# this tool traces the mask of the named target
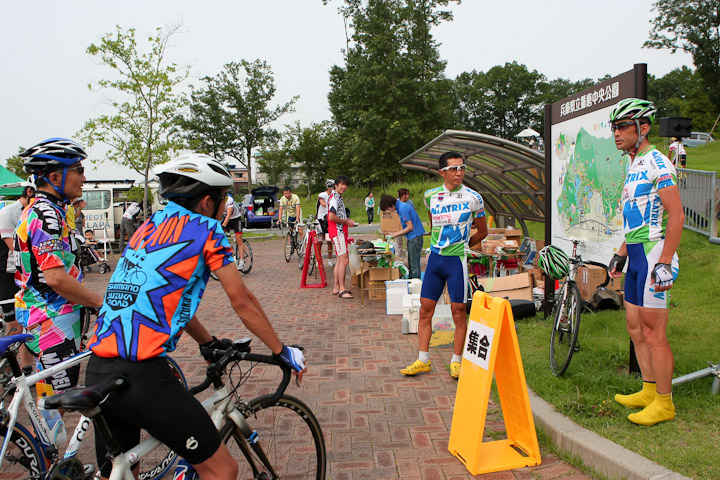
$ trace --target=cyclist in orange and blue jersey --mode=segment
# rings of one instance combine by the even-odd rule
[[[175,349],[179,337],[185,330],[201,347],[226,348],[231,341],[213,338],[195,315],[211,272],[215,273],[243,324],[301,377],[305,369],[302,349],[283,345],[255,297],[244,284],[234,264],[231,249],[220,222],[232,179],[226,167],[207,155],[189,153],[160,166],[155,171],[161,182],[159,193],[170,201],[162,211],[154,213],[133,235],[110,280],[95,332],[89,343],[93,353],[87,367],[87,384],[99,382],[111,375],[123,374],[129,378],[129,388],[112,393],[104,404],[103,413],[113,434],[124,451],[139,443],[141,428],[146,430],[194,466],[201,478],[236,478],[237,466],[204,408],[173,376],[165,359],[166,353]],[[111,465],[105,461],[106,449],[101,439],[96,437],[96,449],[102,475],[109,476]]]

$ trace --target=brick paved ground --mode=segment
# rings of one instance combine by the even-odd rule
[[[253,270],[243,278],[257,297],[284,341],[304,345],[310,368],[299,388],[292,383],[287,392],[300,398],[314,410],[322,426],[328,450],[329,476],[332,480],[355,479],[453,479],[472,478],[462,463],[449,453],[447,447],[452,417],[456,382],[450,378],[447,368],[452,354],[452,346],[435,348],[430,354],[435,368],[431,373],[412,378],[402,376],[398,370],[417,358],[417,336],[401,334],[400,316],[386,316],[384,302],[367,301],[361,306],[357,288],[353,288],[356,298],[348,301],[331,295],[332,273],[328,272],[329,286],[323,289],[300,289],[300,274],[295,259],[287,264],[282,257],[282,243],[278,240],[265,241],[251,240],[255,258]],[[219,337],[238,338],[249,335],[232,311],[219,283],[211,281],[197,315],[212,333]],[[543,463],[539,466],[480,476],[489,479],[585,479],[590,478],[541,447]],[[204,368],[193,340],[184,337],[173,357],[180,363],[191,384],[197,384],[203,376]],[[504,425],[499,406],[490,402],[486,424],[486,440],[504,438]],[[104,289],[110,274],[89,273],[86,280],[91,288]],[[264,349],[257,339],[254,343],[256,350]]]

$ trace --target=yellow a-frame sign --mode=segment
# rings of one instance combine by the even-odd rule
[[[535,465],[540,465],[541,459],[513,317],[509,301],[480,292],[476,292],[473,299],[462,361],[462,373],[459,380],[449,441],[449,451],[464,463],[470,473],[474,475]],[[482,442],[489,398],[494,373],[508,439],[495,441]]]

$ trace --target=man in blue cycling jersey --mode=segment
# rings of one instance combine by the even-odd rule
[[[103,414],[124,451],[139,443],[141,427],[157,438],[194,466],[201,478],[236,478],[237,466],[204,408],[173,376],[165,359],[166,353],[175,349],[180,336],[184,330],[202,347],[225,348],[231,341],[213,338],[195,315],[211,271],[215,273],[243,324],[301,377],[306,369],[301,349],[283,345],[255,297],[247,288],[234,265],[231,249],[220,222],[232,179],[226,167],[214,158],[200,154],[186,154],[156,168],[160,183],[159,193],[169,200],[168,205],[141,225],[130,240],[109,282],[95,332],[89,344],[93,353],[87,367],[87,384],[96,383],[112,375],[123,374],[129,378],[129,388],[111,393],[104,405]],[[97,455],[103,477],[109,475],[111,467],[105,460],[105,445],[96,437]]]
[[[628,395],[615,394],[615,400],[622,405],[643,410],[629,415],[628,419],[635,424],[650,425],[674,419],[675,409],[672,399],[672,378],[674,359],[667,337],[669,291],[679,271],[677,251],[683,229],[684,215],[676,179],[676,171],[672,163],[646,139],[656,112],[653,103],[643,99],[629,98],[619,102],[610,113],[610,122],[617,148],[629,156],[631,162],[622,192],[623,222],[625,241],[610,262],[608,269],[611,277],[620,277],[627,259],[628,265],[624,286],[627,327],[643,377],[643,387],[641,391]]]
[[[444,181],[443,185],[426,191],[424,195],[424,202],[429,211],[431,226],[431,250],[422,285],[418,328],[419,354],[418,360],[400,372],[409,376],[430,371],[429,346],[432,329],[431,321],[439,298],[447,284],[455,330],[454,337],[454,354],[451,361],[451,378],[459,379],[461,362],[467,328],[466,304],[467,300],[468,280],[466,251],[469,242],[476,243],[486,237],[488,232],[483,199],[480,194],[462,184],[466,167],[463,156],[459,153],[450,151],[443,154],[439,159],[439,173]],[[470,237],[470,231],[473,226],[478,230]]]

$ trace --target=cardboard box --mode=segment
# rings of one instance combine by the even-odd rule
[[[599,286],[605,282],[606,278],[606,269],[604,268],[593,265],[584,265],[580,267],[579,266],[576,278],[576,282],[580,290],[581,296],[583,300],[590,300]]]
[[[368,271],[370,281],[377,281],[396,280],[400,278],[400,273],[398,268],[391,268],[382,267],[378,268],[370,268]]]
[[[380,230],[381,234],[390,234],[402,230],[402,228],[399,216],[396,212],[389,212],[391,211],[384,212],[380,211]]]
[[[386,296],[385,285],[384,281],[369,281],[367,285],[368,291],[368,296],[369,300],[385,300]]]
[[[529,273],[520,273],[520,274],[494,278],[483,278],[479,279],[484,291],[493,296],[511,299],[532,300],[532,283]]]

